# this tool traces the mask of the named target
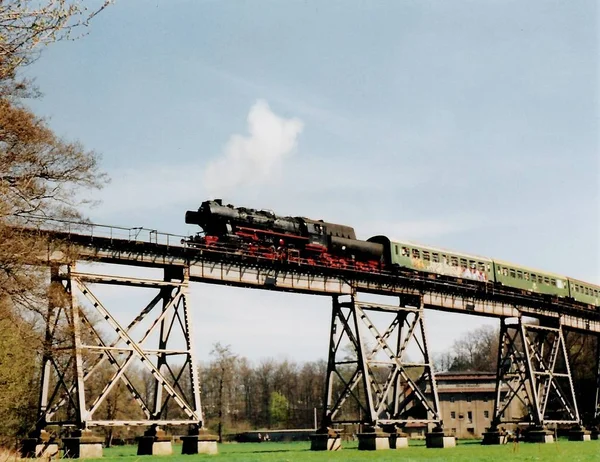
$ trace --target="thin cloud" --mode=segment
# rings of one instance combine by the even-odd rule
[[[377,234],[384,234],[394,240],[413,240],[420,242],[426,239],[436,238],[450,234],[459,233],[481,228],[485,222],[480,217],[472,216],[461,216],[436,219],[426,219],[408,220],[397,222],[373,222],[367,223],[363,226],[357,226],[357,230],[361,231],[360,235],[369,236]]]
[[[213,197],[231,194],[239,187],[254,186],[271,182],[273,174],[294,151],[297,145],[298,138],[303,129],[303,122],[297,118],[287,119],[279,116],[272,111],[266,101],[260,99],[251,108],[247,118],[248,126],[248,137],[237,134],[232,135],[220,156],[209,163],[204,174],[204,183],[209,195]]]

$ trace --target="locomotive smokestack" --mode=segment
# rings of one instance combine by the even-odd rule
[[[197,211],[187,211],[185,215],[185,223],[187,224],[191,224],[200,225],[200,216],[201,214]]]

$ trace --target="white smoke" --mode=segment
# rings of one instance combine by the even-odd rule
[[[245,186],[256,186],[271,182],[278,170],[282,167],[283,161],[293,153],[296,147],[298,138],[303,128],[303,122],[297,118],[287,119],[279,116],[272,112],[267,102],[259,99],[251,108],[247,117],[248,127],[248,136],[233,134],[225,146],[221,155],[209,163],[204,173],[204,183],[208,193],[212,197],[220,197],[229,194],[237,188]]]

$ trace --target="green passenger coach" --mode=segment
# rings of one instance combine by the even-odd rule
[[[522,266],[494,259],[495,275],[495,281],[509,287],[520,289],[529,292],[567,297],[569,296],[569,287],[568,280],[566,276],[540,271]]]
[[[570,278],[569,277],[570,291],[571,297],[575,300],[580,302],[589,304],[591,305],[600,306],[600,286]]]
[[[491,283],[500,284],[508,288],[520,291],[572,299],[578,302],[600,308],[600,286],[566,277],[566,276],[533,269],[500,260],[420,245],[406,241],[393,241],[381,234],[368,239],[369,242],[377,243],[383,245],[383,261],[386,267],[439,275],[451,277],[464,281],[477,281],[481,283]]]
[[[492,260],[485,257],[477,256],[441,249],[429,247],[409,242],[392,241],[384,236],[374,236],[367,241],[383,244],[384,248],[384,259],[387,265],[447,276],[484,282],[494,281],[493,264]]]

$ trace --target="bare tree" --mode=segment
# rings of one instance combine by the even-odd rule
[[[42,46],[59,40],[76,38],[78,32],[89,25],[91,19],[115,0],[88,0],[84,1],[72,0],[42,0],[38,1],[4,0],[0,2],[0,81],[5,84],[14,78],[17,69],[31,62],[37,55]],[[16,88],[7,85],[5,88]]]
[[[30,214],[60,218],[79,217],[77,207],[86,201],[80,198],[81,190],[87,188],[99,188],[105,180],[105,175],[99,171],[97,154],[85,150],[77,143],[68,143],[56,137],[43,121],[27,110],[6,99],[0,98],[0,297],[10,297],[13,305],[20,305],[32,308],[40,304],[40,299],[46,298],[46,287],[39,280],[44,274],[30,264],[47,244],[36,235],[17,226],[30,224]]]
[[[76,38],[75,30],[82,30],[96,14],[113,2],[102,0],[87,2],[76,0],[42,0],[36,1],[0,0],[0,323],[0,337],[7,342],[0,347],[4,355],[0,362],[0,386],[3,394],[0,409],[4,425],[2,431],[5,435],[22,430],[27,421],[22,411],[27,408],[18,392],[25,386],[28,391],[23,396],[36,392],[31,383],[36,357],[43,342],[32,313],[47,311],[52,293],[48,288],[48,272],[32,264],[48,244],[38,235],[19,226],[30,224],[30,214],[62,218],[79,216],[77,207],[82,204],[81,193],[82,189],[99,187],[107,180],[98,167],[98,157],[94,152],[85,150],[80,144],[62,140],[51,131],[43,120],[33,114],[22,105],[22,98],[35,93],[27,83],[17,78],[18,70],[35,59],[43,46],[58,40]]]
[[[216,403],[218,422],[218,432],[219,442],[223,441],[223,431],[226,418],[230,405],[233,401],[235,371],[237,366],[238,358],[231,350],[230,345],[224,346],[216,342],[210,355],[214,358],[209,367],[209,372],[214,382],[214,388],[213,392],[216,392]]]
[[[454,342],[452,349],[436,357],[436,369],[439,371],[470,371],[495,372],[498,352],[499,331],[490,326],[483,326],[468,333]]]

